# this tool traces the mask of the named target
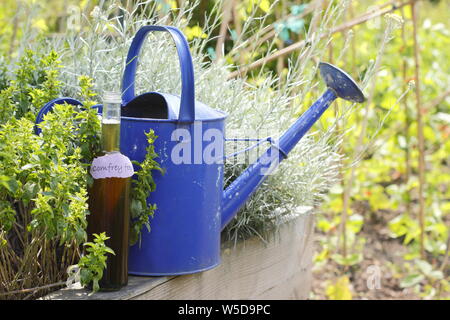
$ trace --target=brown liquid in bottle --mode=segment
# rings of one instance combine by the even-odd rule
[[[94,183],[89,191],[89,210],[91,213],[88,219],[88,233],[92,239],[92,234],[104,232],[110,237],[105,244],[115,252],[115,255],[108,254],[107,265],[102,278],[99,283],[101,290],[110,290],[119,289],[123,286],[127,285],[128,279],[128,245],[129,222],[130,218],[129,209],[129,197],[131,178],[105,178],[103,179],[94,179]]]
[[[88,229],[87,227],[89,241],[93,241],[93,233],[99,234],[103,232],[110,238],[106,241],[105,245],[109,247],[114,251],[115,255],[107,254],[107,266],[99,283],[101,291],[107,291],[117,290],[126,285],[128,281],[128,250],[130,211],[130,199],[131,177],[127,178],[119,178],[114,177],[106,178],[94,179],[94,184],[88,189],[89,197],[88,201],[90,214],[88,217]],[[105,153],[112,152],[119,152],[120,132],[120,121],[110,122],[104,121],[102,124],[102,145]]]

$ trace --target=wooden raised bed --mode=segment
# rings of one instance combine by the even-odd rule
[[[313,232],[314,218],[311,210],[307,210],[297,218],[281,226],[278,232],[274,233],[268,243],[263,243],[260,239],[255,237],[237,244],[227,243],[222,244],[222,260],[219,266],[211,270],[196,274],[170,277],[140,277],[130,276],[128,286],[119,291],[113,292],[100,292],[89,296],[89,290],[80,288],[64,289],[55,292],[41,299],[83,300],[98,299],[124,300],[131,299],[188,299],[192,300],[211,299],[308,299],[310,290],[313,247]]]

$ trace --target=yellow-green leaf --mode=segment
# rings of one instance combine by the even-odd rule
[[[326,290],[326,294],[329,299],[332,300],[352,300],[352,294],[350,288],[349,280],[347,276],[343,276],[338,279],[337,280],[335,284],[331,284],[327,286]]]

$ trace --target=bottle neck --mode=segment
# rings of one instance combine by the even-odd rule
[[[120,119],[121,111],[121,106],[120,102],[112,101],[104,101],[102,119],[102,150],[105,152],[109,152],[120,151],[120,131],[121,117]]]
[[[102,121],[102,150],[105,152],[109,152],[120,151],[120,120],[118,121],[106,120],[108,121]]]

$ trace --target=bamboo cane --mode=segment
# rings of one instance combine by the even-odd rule
[[[232,9],[233,1],[226,1],[223,5],[222,12],[222,22],[220,26],[220,28],[219,35],[217,39],[216,50],[216,60],[218,60],[222,58],[224,53],[224,46],[226,35],[228,29],[228,25],[232,15]]]
[[[406,144],[405,149],[405,165],[406,169],[405,178],[405,182],[407,185],[411,177],[411,173],[410,152],[409,147],[410,143],[409,130],[411,122],[408,105],[406,96],[403,102],[403,107],[405,114],[405,123],[404,132]],[[408,87],[407,78],[407,60],[403,58],[402,71],[402,76],[404,80],[404,88]],[[406,32],[405,23],[403,23],[401,31],[401,34],[403,45],[404,50],[407,46],[406,41]],[[405,192],[407,193],[406,210],[409,213],[411,210],[410,195],[409,189]],[[402,18],[405,19],[404,11],[402,7],[401,14],[402,12]]]
[[[420,250],[422,259],[425,258],[425,251],[424,247],[425,235],[425,209],[424,194],[425,174],[425,159],[424,136],[424,128],[422,114],[423,111],[421,103],[420,80],[420,63],[418,39],[417,33],[418,31],[417,20],[418,11],[417,6],[417,2],[413,1],[411,8],[413,27],[414,54],[415,68],[415,80],[416,84],[415,91],[416,96],[417,122],[418,147],[419,155],[419,193],[418,197],[419,203],[419,207],[418,214],[420,230]]]

